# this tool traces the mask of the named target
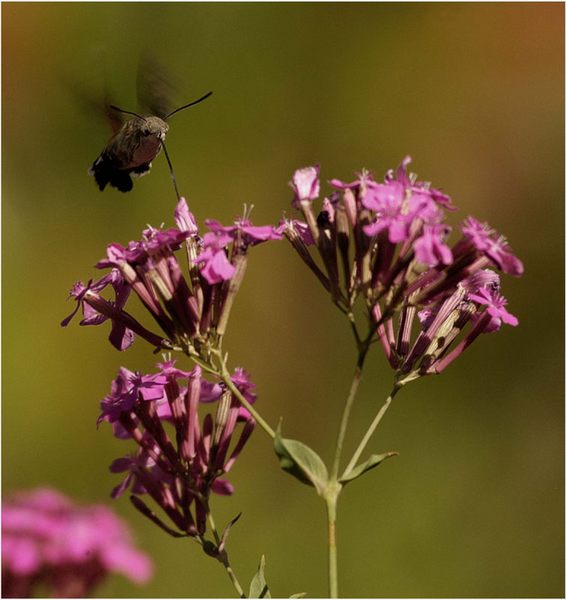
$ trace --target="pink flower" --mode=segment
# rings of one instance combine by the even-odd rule
[[[130,294],[131,288],[124,280],[119,270],[114,268],[110,273],[94,283],[91,281],[86,285],[79,281],[73,287],[70,292],[70,296],[76,300],[77,304],[73,312],[61,322],[61,326],[67,326],[81,307],[84,316],[79,325],[98,325],[106,321],[109,317],[98,312],[89,304],[85,300],[87,293],[99,295],[107,286],[111,285],[115,294],[115,301],[111,304],[116,311],[120,311],[124,306]],[[109,339],[113,346],[122,351],[126,349],[133,343],[134,333],[121,319],[111,317],[112,325]]]
[[[230,279],[236,274],[236,268],[228,256],[232,257],[245,255],[249,247],[270,240],[282,240],[282,235],[278,228],[270,225],[262,226],[254,226],[248,218],[237,218],[233,225],[224,226],[218,221],[211,219],[204,221],[210,230],[204,237],[204,248],[197,258],[197,263],[202,265],[201,274],[211,286]],[[231,245],[231,251],[227,247]]]
[[[309,202],[319,197],[320,183],[319,178],[320,166],[316,165],[296,170],[289,184],[295,193],[293,204],[298,209],[301,202]]]
[[[165,374],[147,375],[143,375],[129,371],[128,369],[121,367],[117,377],[112,383],[112,392],[101,401],[101,415],[99,416],[98,423],[105,421],[112,423],[118,420],[123,413],[127,413],[131,411],[138,399],[145,401],[153,401],[164,397],[164,386],[167,380]]]
[[[451,264],[453,260],[452,251],[444,242],[451,229],[447,225],[424,225],[422,236],[415,240],[413,244],[416,259],[420,262],[430,267],[434,267],[440,264],[445,265]]]
[[[145,228],[139,241],[130,241],[125,247],[117,243],[108,244],[105,258],[96,263],[97,268],[111,268],[112,272],[97,281],[79,282],[73,286],[70,295],[76,302],[76,309],[60,324],[65,327],[81,308],[83,313],[82,325],[97,325],[109,320],[113,323],[109,340],[120,351],[127,349],[133,342],[136,333],[157,348],[169,350],[196,336],[201,340],[211,332],[215,335],[225,331],[231,306],[243,279],[249,248],[263,242],[283,238],[280,230],[270,225],[254,226],[246,215],[236,220],[233,225],[225,226],[214,220],[206,221],[211,231],[205,234],[204,240],[199,236],[196,222],[184,198],[180,198],[175,210],[176,228]],[[132,290],[151,317],[153,327],[157,324],[163,334],[149,330],[126,310],[126,304]],[[237,283],[233,281],[228,290],[222,290],[223,283],[232,279],[239,272]],[[106,298],[101,293],[111,285],[115,298]],[[184,274],[181,265],[188,261],[188,277]],[[177,252],[185,249],[186,255],[180,262]],[[219,286],[213,291],[210,286]]]
[[[451,198],[439,189],[432,188],[428,182],[420,181],[416,181],[416,175],[408,173],[407,169],[412,161],[412,157],[407,155],[402,161],[394,173],[391,169],[386,176],[386,181],[396,180],[402,183],[407,189],[411,190],[411,192],[429,196],[433,201],[446,210],[455,210],[456,208],[453,204]]]
[[[130,488],[136,508],[167,532],[177,537],[203,535],[206,528],[208,498],[211,492],[227,495],[233,492],[233,486],[222,478],[232,467],[254,429],[256,423],[223,385],[205,380],[199,366],[188,373],[177,368],[173,360],[158,364],[158,373],[147,375],[135,374],[122,367],[112,386],[112,393],[101,402],[102,414],[98,421],[105,420],[121,425],[118,433],[121,438],[130,437],[139,447],[134,454],[115,460],[109,469],[115,473],[125,473],[125,478],[112,490],[112,497],[117,498]],[[255,402],[254,386],[244,369],[236,369],[232,380],[249,402]],[[166,524],[146,506],[143,495],[149,496],[163,511],[173,524],[173,528]],[[198,408],[202,403],[208,406],[215,401],[216,405],[215,414],[208,413],[201,419]]]
[[[4,597],[32,597],[37,586],[46,587],[54,597],[79,597],[89,595],[97,585],[111,573],[120,573],[136,583],[145,583],[151,577],[152,567],[149,557],[134,547],[127,526],[111,510],[102,505],[78,506],[61,493],[48,489],[39,489],[28,492],[21,492],[4,502],[2,514],[2,580]]]
[[[486,323],[484,331],[487,333],[499,330],[502,323],[514,326],[518,326],[518,319],[506,310],[507,300],[499,293],[491,291],[487,288],[483,288],[474,293],[468,294],[468,299],[486,308],[485,312],[492,318]]]
[[[240,217],[235,220],[234,225],[224,226],[218,221],[212,219],[208,219],[204,222],[210,230],[219,236],[223,234],[227,235],[239,245],[243,244],[246,247],[254,245],[258,243],[270,240],[278,240],[282,239],[282,235],[276,227],[270,225],[262,226],[254,226],[248,218]]]
[[[280,223],[278,230],[281,233],[291,230],[295,233],[305,246],[310,246],[315,243],[313,239],[308,226],[305,222],[293,219],[294,220],[289,220],[283,219]]]
[[[485,267],[494,266],[502,272],[517,276],[522,275],[523,267],[503,236],[471,217],[465,220],[462,229],[463,237],[454,244],[449,244],[450,227],[444,223],[445,211],[455,209],[449,196],[407,171],[412,159],[407,155],[397,169],[388,171],[382,183],[377,183],[369,171],[362,170],[351,183],[331,178],[330,183],[338,192],[322,202],[317,216],[312,203],[299,203],[306,222],[285,221],[282,230],[302,260],[322,284],[334,303],[347,315],[356,301],[363,302],[374,323],[375,331],[399,385],[420,376],[440,372],[481,334],[499,329],[502,323],[515,325],[518,321],[504,309],[506,302],[499,293],[499,275]],[[421,330],[415,333],[416,316],[421,320]],[[307,168],[304,173],[314,174]]]
[[[522,275],[524,271],[523,263],[512,253],[511,248],[505,238],[499,234],[486,223],[481,223],[473,217],[468,217],[464,222],[462,226],[462,231],[465,237],[469,240],[476,250],[483,253],[503,272],[517,277]]]
[[[235,272],[235,268],[228,259],[225,248],[231,241],[231,237],[227,234],[210,232],[204,235],[204,248],[197,258],[197,263],[202,266],[201,273],[208,283],[212,285],[231,279]]]
[[[190,212],[185,198],[181,197],[179,200],[175,210],[175,221],[177,226],[180,231],[187,232],[191,234],[198,234],[198,229],[194,215]]]
[[[375,184],[368,188],[362,200],[362,204],[367,208],[376,212],[376,220],[363,228],[365,234],[369,236],[375,235],[387,229],[389,240],[393,243],[397,243],[407,239],[409,233],[410,219],[407,214],[402,211],[402,205],[405,193],[404,188],[399,182],[393,181],[387,184]]]
[[[235,385],[250,404],[254,404],[257,398],[257,394],[253,391],[257,386],[251,382],[249,373],[240,367],[236,367],[234,374],[231,378]],[[251,415],[247,409],[240,405],[238,418],[247,421],[252,419]]]

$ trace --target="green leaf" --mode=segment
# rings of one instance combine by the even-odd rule
[[[232,519],[226,526],[222,534],[220,543],[218,547],[218,552],[223,552],[225,547],[228,536],[231,528],[240,518],[242,514],[241,511],[237,516]]]
[[[345,484],[356,479],[365,473],[373,469],[379,465],[385,460],[399,454],[396,452],[386,452],[388,453],[378,455],[374,454],[370,456],[368,460],[362,463],[357,466],[345,476],[343,475],[339,480],[340,483]]]
[[[279,427],[274,440],[274,448],[279,460],[281,468],[296,478],[301,482],[315,487],[320,496],[323,493],[326,487],[328,479],[328,471],[323,461],[318,454],[306,445],[299,441],[295,440],[282,438]]]
[[[264,571],[265,569],[265,557],[266,556],[262,555],[260,561],[257,572],[252,580],[250,585],[249,598],[271,598],[271,595],[265,579]]]

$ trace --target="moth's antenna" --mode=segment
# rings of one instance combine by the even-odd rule
[[[176,180],[174,173],[172,164],[168,153],[165,144],[163,140],[161,140],[161,145],[163,148],[170,171],[171,177],[177,198],[177,200],[179,200],[181,196],[180,195]]]
[[[127,111],[119,108],[114,105],[109,105],[109,109],[110,108],[117,111],[122,113],[131,115],[143,120],[146,121],[146,119],[142,116],[136,113],[131,111]]]
[[[197,100],[194,101],[188,104],[182,106],[174,110],[165,116],[165,120],[166,120],[170,117],[176,113],[189,107],[197,104],[201,102],[210,96],[213,92],[211,91],[206,94]]]

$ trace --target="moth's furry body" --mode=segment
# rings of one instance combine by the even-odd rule
[[[123,192],[131,191],[133,185],[131,176],[138,177],[147,174],[151,167],[151,163],[161,150],[161,144],[165,139],[170,126],[162,119],[155,116],[147,116],[143,118],[136,117],[125,122],[110,139],[104,149],[89,170],[89,174],[94,176],[101,192],[108,184]]]
[[[156,61],[147,54],[141,57],[138,72],[137,90],[139,113],[122,109],[111,103],[110,95],[106,93],[104,101],[104,114],[112,128],[113,135],[87,172],[94,177],[101,192],[108,184],[122,192],[129,192],[133,187],[132,177],[139,177],[148,173],[152,162],[163,147],[171,173],[173,183],[176,188],[172,167],[165,145],[165,138],[169,130],[168,119],[175,114],[201,102],[210,96],[212,91],[189,103],[172,110],[170,99],[173,90],[163,69]],[[132,119],[125,121],[123,115],[133,115]]]

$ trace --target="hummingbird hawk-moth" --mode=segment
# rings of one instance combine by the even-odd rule
[[[169,127],[167,120],[176,113],[201,102],[213,93],[209,92],[200,98],[171,111],[168,96],[164,90],[166,82],[155,67],[151,70],[145,69],[138,78],[138,94],[140,102],[146,105],[149,113],[144,115],[120,109],[112,104],[106,103],[106,115],[110,122],[114,133],[88,171],[89,175],[94,176],[96,183],[102,192],[108,184],[122,192],[129,192],[133,186],[132,177],[141,177],[149,172],[152,162],[163,147],[168,158],[164,143]],[[124,122],[121,116],[123,114],[131,115],[133,118]]]

